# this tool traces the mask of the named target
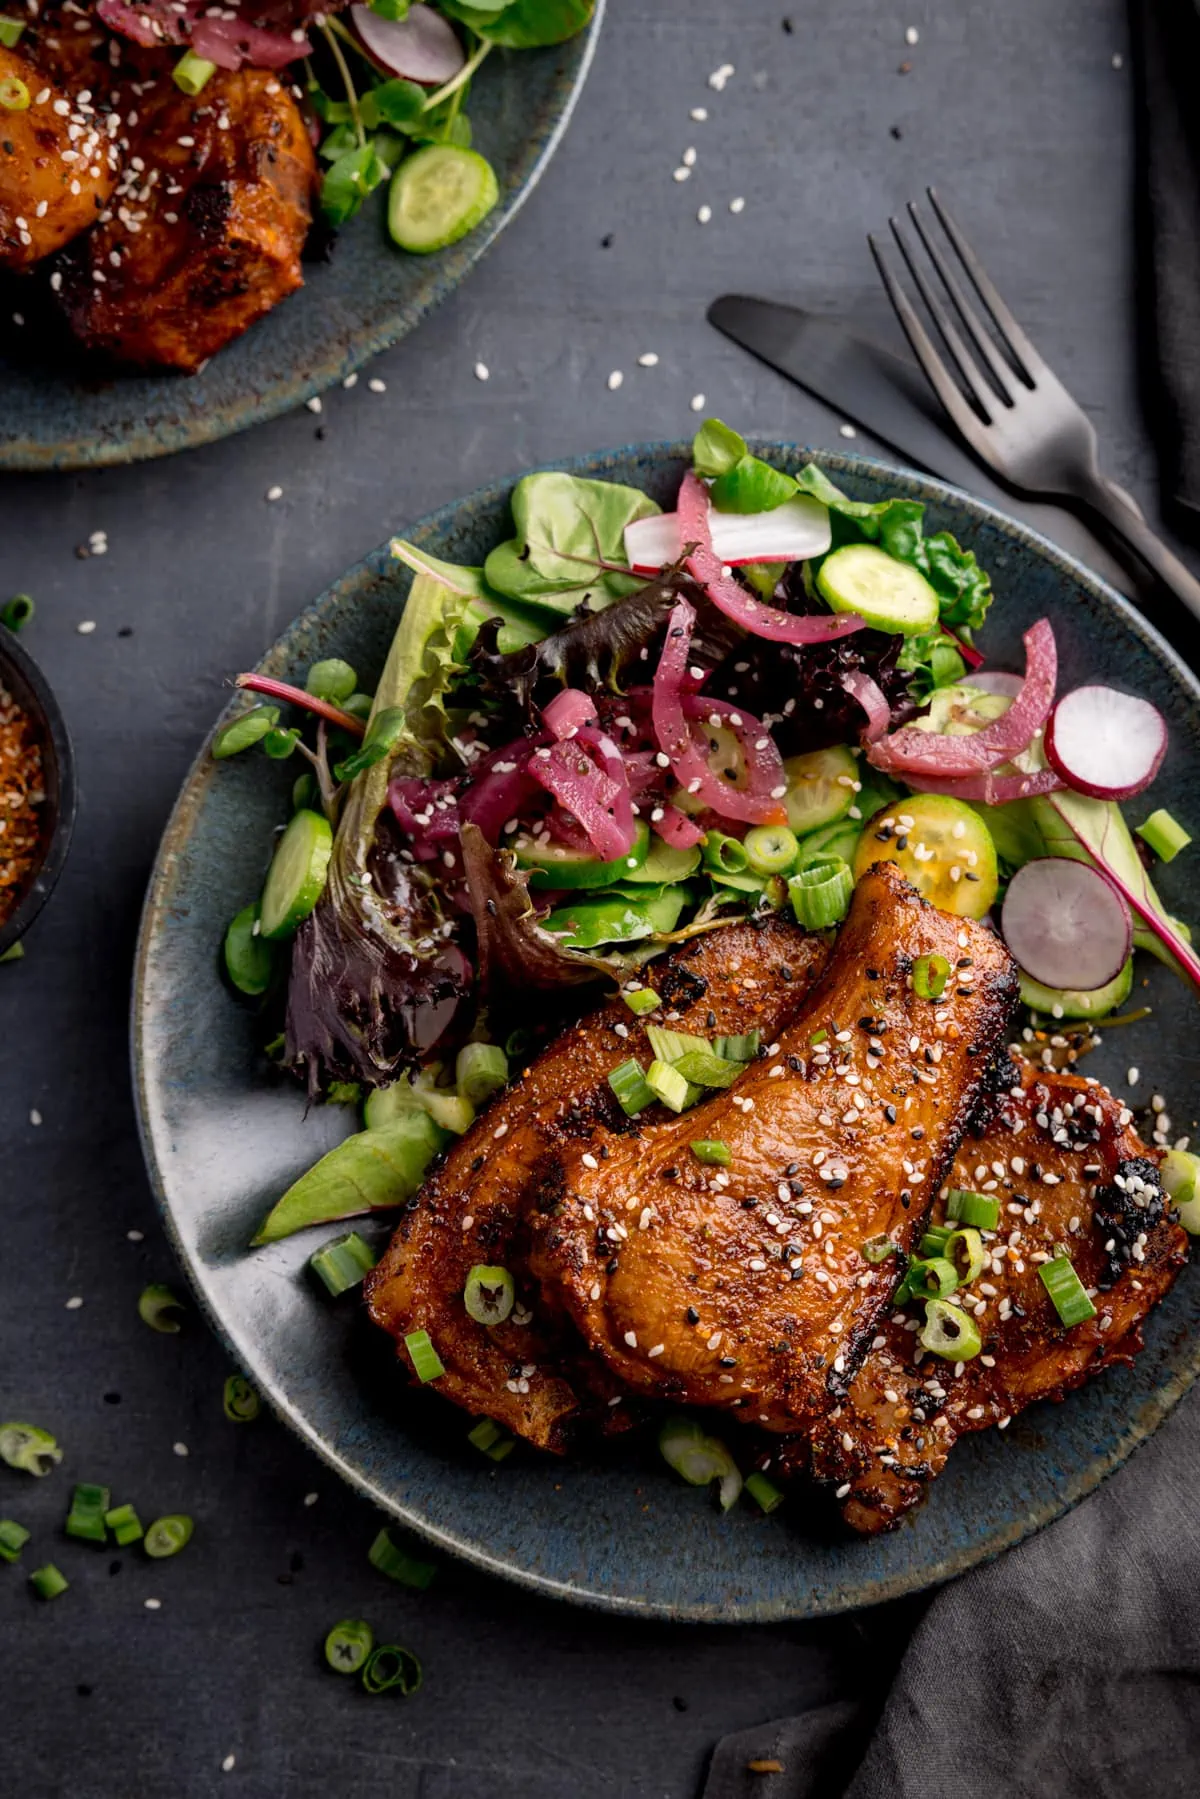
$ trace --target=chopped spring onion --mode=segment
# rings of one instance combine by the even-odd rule
[[[823,929],[841,922],[847,914],[854,885],[853,873],[846,862],[837,857],[824,857],[816,860],[788,880],[788,892],[797,922],[807,929]]]
[[[748,866],[748,856],[745,846],[736,838],[711,830],[706,835],[702,848],[702,864],[705,869],[722,874],[743,874]]]
[[[919,956],[913,967],[912,974],[913,991],[920,998],[937,1000],[942,997],[951,974],[951,967],[947,957],[937,954]]]
[[[70,1508],[64,1527],[67,1535],[84,1540],[105,1543],[107,1539],[105,1515],[111,1506],[111,1493],[107,1487],[86,1483],[75,1484]]]
[[[499,1266],[475,1265],[470,1269],[464,1289],[464,1302],[467,1313],[476,1322],[486,1326],[498,1325],[506,1320],[512,1311],[515,1299],[515,1284],[513,1276],[506,1268]]]
[[[627,1116],[635,1116],[654,1101],[655,1095],[647,1084],[640,1063],[635,1059],[631,1058],[610,1072],[608,1078],[608,1084]]]
[[[726,1088],[744,1072],[745,1064],[740,1061],[720,1057],[708,1052],[690,1051],[674,1063],[675,1068],[689,1083],[706,1088]]]
[[[809,1039],[810,1045],[815,1047],[828,1040],[829,1034],[828,1029],[821,1028],[811,1034]]]
[[[644,1016],[658,1008],[661,1002],[658,994],[652,988],[643,987],[624,990],[621,996],[625,1004],[634,1015],[639,1017]]]
[[[699,1423],[692,1418],[678,1417],[667,1420],[659,1433],[659,1450],[670,1467],[692,1486],[706,1486],[715,1480],[720,1482],[719,1494],[722,1510],[728,1510],[736,1501],[742,1487],[742,1478],[727,1448],[720,1440],[705,1435]]]
[[[715,1037],[712,1047],[714,1054],[724,1059],[748,1063],[757,1057],[760,1045],[760,1032],[756,1029],[748,1033]]]
[[[892,1239],[885,1235],[880,1235],[863,1244],[861,1252],[865,1260],[871,1264],[879,1264],[885,1261],[895,1253],[896,1246]]]
[[[31,596],[24,594],[13,595],[0,609],[0,623],[15,634],[32,619],[35,611],[35,603]],[[0,20],[0,25],[13,22]]]
[[[185,1547],[193,1535],[194,1525],[191,1517],[181,1514],[163,1516],[153,1521],[145,1532],[144,1545],[146,1554],[155,1559],[164,1559],[175,1555]]]
[[[467,1044],[459,1051],[456,1062],[456,1084],[459,1095],[477,1108],[508,1083],[509,1073],[508,1059],[503,1049],[490,1043],[474,1042]]]
[[[112,1531],[116,1544],[123,1547],[143,1538],[144,1530],[134,1507],[130,1504],[124,1504],[118,1507],[107,1510],[104,1515],[104,1522],[107,1528]]]
[[[925,1257],[940,1256],[944,1254],[945,1244],[953,1233],[953,1227],[949,1225],[927,1227],[920,1244],[920,1256]]]
[[[1170,863],[1177,854],[1191,843],[1192,838],[1166,809],[1160,808],[1150,815],[1142,825],[1137,828],[1137,835],[1141,837],[1162,862]]]
[[[423,1384],[437,1379],[445,1373],[445,1368],[426,1330],[418,1330],[405,1335],[404,1342],[412,1360],[415,1373]]]
[[[50,1562],[30,1573],[30,1583],[41,1598],[47,1600],[55,1598],[68,1589],[69,1583],[56,1566]]]
[[[937,1256],[927,1259],[915,1259],[910,1265],[905,1283],[909,1293],[918,1298],[944,1298],[955,1291],[961,1284],[958,1271],[954,1263],[944,1257]]]
[[[788,872],[794,867],[799,853],[799,842],[794,832],[784,826],[759,826],[748,831],[743,845],[750,873],[766,876]]]
[[[1180,1222],[1188,1234],[1200,1234],[1200,1158],[1186,1151],[1172,1150],[1166,1153],[1160,1166],[1160,1176],[1164,1190],[1173,1205],[1178,1211]]]
[[[49,1474],[54,1465],[61,1461],[63,1453],[50,1433],[29,1424],[13,1422],[0,1425],[0,1458],[11,1467],[25,1471],[39,1477]]]
[[[14,75],[0,79],[0,109],[17,112],[26,110],[30,107],[32,98],[28,86]]]
[[[1049,1295],[1062,1324],[1069,1328],[1096,1316],[1096,1309],[1078,1276],[1068,1255],[1061,1253],[1052,1260],[1041,1265],[1039,1269],[1040,1277]]]
[[[257,1418],[260,1410],[260,1399],[257,1391],[243,1375],[234,1374],[226,1378],[223,1389],[223,1408],[225,1416],[232,1422],[248,1422]]]
[[[381,1645],[373,1650],[362,1671],[362,1685],[368,1693],[377,1694],[396,1689],[405,1698],[419,1690],[422,1679],[421,1664],[410,1651],[398,1645]]]
[[[700,1139],[692,1141],[690,1146],[698,1161],[705,1165],[725,1167],[731,1165],[732,1157],[728,1144],[721,1140]]]
[[[714,1053],[709,1040],[697,1035],[674,1031],[655,1024],[645,1026],[647,1039],[655,1058],[670,1064],[676,1063],[685,1055],[691,1052],[706,1054]]]
[[[183,1304],[165,1284],[155,1283],[145,1287],[138,1299],[138,1313],[143,1322],[161,1334],[178,1334],[181,1328],[178,1314],[184,1310]]]
[[[925,1323],[917,1338],[925,1349],[951,1362],[971,1360],[981,1352],[982,1338],[974,1319],[959,1307],[939,1298],[933,1298],[927,1306]]]
[[[483,1418],[469,1432],[466,1440],[496,1463],[506,1458],[515,1447],[515,1439],[508,1435],[492,1418]]]
[[[309,1258],[309,1266],[322,1282],[331,1296],[336,1297],[361,1284],[366,1274],[375,1266],[378,1259],[374,1251],[357,1232],[351,1232],[342,1237],[331,1240]]]
[[[988,1263],[988,1255],[978,1231],[970,1227],[953,1231],[947,1239],[940,1254],[957,1270],[960,1286],[969,1286],[981,1275]]]
[[[327,1665],[338,1673],[356,1674],[367,1660],[374,1646],[374,1636],[370,1625],[362,1619],[344,1619],[330,1629],[324,1643],[324,1654]]]
[[[947,1197],[946,1216],[978,1230],[996,1230],[999,1220],[999,1201],[992,1196],[967,1190],[951,1189]]]
[[[193,50],[188,49],[175,65],[171,75],[175,84],[186,96],[194,97],[201,92],[215,72],[216,65],[196,54]]]
[[[394,1542],[388,1529],[384,1527],[379,1531],[367,1555],[372,1566],[389,1578],[412,1589],[424,1591],[430,1586],[437,1572],[437,1565],[412,1556]]]
[[[746,1476],[744,1484],[745,1490],[756,1502],[764,1513],[771,1514],[783,1501],[786,1495],[764,1473],[756,1471]]]
[[[9,1563],[16,1561],[19,1556],[24,1543],[28,1541],[31,1533],[16,1521],[8,1519],[0,1519],[0,1558]]]
[[[679,1114],[698,1097],[698,1091],[677,1068],[664,1060],[654,1059],[646,1073],[646,1084],[653,1094],[673,1111]]]
[[[25,29],[25,22],[5,16],[0,18],[0,46],[11,49],[18,43]]]

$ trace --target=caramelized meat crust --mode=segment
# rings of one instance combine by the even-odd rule
[[[590,1355],[559,1307],[530,1278],[524,1260],[529,1214],[552,1190],[564,1156],[599,1133],[615,1144],[637,1127],[618,1107],[606,1080],[613,1067],[634,1055],[646,1066],[651,1058],[644,1027],[648,1021],[703,1035],[778,1031],[803,1002],[829,955],[829,939],[805,934],[784,920],[773,920],[760,928],[734,924],[694,940],[647,968],[642,979],[660,994],[663,1004],[650,1020],[635,1018],[618,996],[562,1033],[451,1149],[403,1218],[387,1252],[365,1284],[373,1320],[395,1337],[405,1367],[404,1334],[428,1329],[446,1369],[437,1390],[471,1412],[485,1413],[542,1448],[563,1450],[572,1425],[582,1417],[600,1415],[615,1426],[628,1410],[608,1405],[622,1390],[602,1364]],[[507,1266],[517,1279],[517,1304],[508,1322],[495,1327],[479,1326],[465,1312],[462,1289],[473,1264]]]
[[[48,80],[35,61],[0,46],[0,82],[21,81],[31,98],[26,109],[0,111],[0,267],[21,272],[65,245],[94,224],[116,186],[120,153],[103,115],[87,100],[81,100]]]
[[[1095,1081],[1015,1062],[1011,1089],[1002,1093],[980,1134],[964,1140],[947,1187],[994,1192],[1000,1203],[999,1229],[985,1238],[989,1263],[971,1286],[953,1299],[973,1312],[984,1342],[980,1356],[957,1365],[922,1353],[916,1340],[917,1311],[891,1313],[874,1339],[868,1357],[813,1445],[812,1472],[837,1485],[847,1523],[864,1534],[887,1529],[919,1501],[961,1434],[1000,1425],[1035,1400],[1061,1397],[1116,1361],[1128,1361],[1141,1346],[1141,1324],[1172,1284],[1186,1256],[1187,1238],[1165,1203],[1157,1171],[1158,1154],[1143,1146],[1120,1103]],[[1068,1329],[1061,1324],[1038,1270],[1063,1244],[1096,1307],[1096,1317]],[[934,1221],[944,1220],[944,1192],[934,1206]],[[806,1446],[792,1458],[807,1463]]]
[[[939,912],[918,897],[890,863],[864,875],[823,977],[768,1050],[733,1086],[671,1120],[616,1132],[599,1119],[582,1142],[558,1142],[542,1168],[529,1263],[546,1294],[556,1296],[589,1347],[634,1394],[737,1412],[775,1432],[807,1431],[843,1400],[892,1299],[896,1266],[867,1261],[862,1246],[886,1231],[903,1250],[916,1243],[1017,1005],[1016,970],[1002,942],[982,926]],[[940,1002],[917,997],[909,977],[922,955],[943,955],[957,973]],[[694,1139],[721,1139],[731,1152],[727,1168],[703,1167],[689,1148]]]
[[[125,172],[103,222],[78,243],[64,270],[62,302],[72,328],[85,344],[133,363],[167,365],[190,373],[302,283],[300,256],[309,226],[317,173],[314,153],[300,113],[276,74],[248,67],[235,73],[216,71],[198,97],[186,97],[165,80],[143,98]]]

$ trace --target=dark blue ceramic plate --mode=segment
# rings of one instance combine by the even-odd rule
[[[347,1480],[431,1541],[531,1586],[589,1604],[676,1619],[788,1620],[868,1605],[945,1580],[1028,1536],[1090,1492],[1150,1434],[1200,1372],[1200,1279],[1189,1269],[1149,1325],[1145,1353],[1059,1405],[1036,1406],[1003,1435],[990,1431],[960,1444],[924,1506],[893,1534],[873,1542],[846,1539],[813,1498],[765,1519],[743,1504],[724,1517],[667,1471],[651,1445],[562,1463],[519,1450],[498,1471],[465,1444],[466,1417],[432,1396],[410,1392],[395,1369],[390,1342],[367,1325],[354,1301],[332,1304],[313,1288],[304,1265],[329,1228],[250,1254],[244,1245],[278,1193],[347,1127],[340,1108],[305,1112],[301,1096],[256,1055],[254,1021],[217,978],[219,948],[227,919],[259,891],[274,828],[286,815],[292,768],[249,757],[215,765],[202,750],[164,836],[143,919],[133,1009],[135,1071],[145,1152],[168,1230],[208,1312],[235,1359],[294,1427]],[[1153,698],[1170,721],[1171,755],[1143,809],[1165,804],[1194,829],[1200,822],[1200,686],[1161,639],[1113,591],[1029,531],[951,489],[856,458],[819,454],[818,460],[859,498],[901,493],[928,501],[933,526],[953,530],[993,573],[997,596],[984,645],[999,665],[1021,667],[1020,633],[1041,614],[1055,621],[1065,684],[1106,677]],[[302,615],[266,655],[264,670],[297,680],[317,657],[338,653],[369,674],[379,671],[409,584],[381,547]],[[1087,1066],[1120,1088],[1130,1062],[1144,1069],[1139,1095],[1164,1091],[1182,1130],[1190,1125],[1197,1074],[1197,1001],[1155,963],[1146,972],[1153,1019],[1115,1032]],[[407,533],[441,557],[475,563],[508,530],[505,481],[422,520]],[[651,445],[565,463],[572,472],[631,482],[669,502],[683,468],[684,445]],[[1162,874],[1166,900],[1195,917],[1194,880],[1186,857]],[[805,453],[774,444],[761,452],[796,467]],[[386,1239],[385,1223],[364,1229]]]
[[[214,441],[295,408],[401,339],[460,282],[526,199],[560,140],[590,65],[606,2],[599,0],[592,25],[577,38],[548,50],[492,53],[480,72],[469,103],[475,142],[497,171],[500,201],[484,223],[461,242],[433,256],[405,255],[392,246],[385,229],[385,189],[340,233],[331,262],[305,264],[305,286],[216,356],[200,375],[114,373],[88,358],[51,323],[39,324],[30,296],[14,287],[0,313],[7,321],[15,307],[28,318],[22,330],[6,325],[0,376],[5,402],[0,428],[0,468],[28,470],[91,467],[139,461]]]

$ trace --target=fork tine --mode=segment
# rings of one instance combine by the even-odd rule
[[[996,328],[1031,385],[1035,385],[1038,378],[1049,373],[1047,366],[999,294],[979,259],[968,243],[934,188],[927,187],[927,197],[976,290],[991,316]]]
[[[987,365],[1000,396],[1006,404],[1012,404],[1013,367],[1001,356],[948,265],[947,259],[927,229],[925,222],[915,203],[909,201],[907,209],[928,256],[976,349]]]
[[[998,406],[947,311],[925,277],[924,271],[912,253],[895,217],[888,223],[914,283],[957,369],[975,411],[984,424],[990,423]]]
[[[874,235],[868,234],[868,242],[885,289],[916,358],[943,406],[967,441],[978,446],[981,438],[986,446],[985,422],[964,397],[960,389],[949,373],[891,266],[889,257]]]

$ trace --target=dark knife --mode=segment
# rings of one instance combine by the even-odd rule
[[[940,408],[917,365],[845,330],[834,321],[788,305],[745,296],[725,295],[712,302],[706,317],[717,329],[902,456],[908,462],[986,500],[1047,536],[1124,592],[1131,586],[1131,575],[1077,516],[1065,509],[1015,496],[1003,487],[948,435]]]

